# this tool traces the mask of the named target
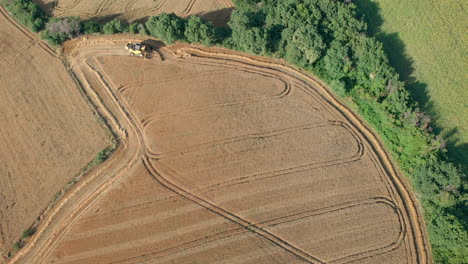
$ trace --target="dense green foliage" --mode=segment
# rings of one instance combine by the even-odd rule
[[[200,17],[192,16],[187,19],[184,19],[179,17],[173,13],[167,14],[168,13],[163,13],[156,16],[150,17],[146,24],[149,35],[156,37],[169,44],[172,44],[175,40],[186,41],[192,43],[200,43],[204,45],[212,45],[221,41],[227,35],[225,30],[215,29],[212,23],[201,18]]]
[[[211,22],[207,21],[195,16],[192,16],[188,18],[184,34],[185,38],[188,42],[195,43],[201,43],[207,46],[212,45],[215,40],[216,36],[215,30],[213,25]]]
[[[169,14],[165,13],[159,14],[161,15],[150,17],[146,23],[146,27],[150,34],[156,37],[169,44],[171,44],[176,40],[184,40],[184,34],[186,22],[185,20],[177,16],[173,13]]]
[[[87,21],[89,22],[82,22],[81,24],[82,32],[85,34],[89,34],[100,33],[102,30],[102,28],[100,24],[96,22],[92,21]]]
[[[36,229],[34,228],[28,228],[28,229],[24,231],[21,238],[24,239],[32,236],[36,231]]]
[[[417,191],[424,209],[426,222],[432,245],[435,260],[439,263],[468,263],[466,248],[468,242],[467,225],[467,187],[466,175],[446,159],[445,140],[432,134],[431,118],[409,102],[409,94],[393,68],[389,66],[389,61],[381,43],[367,33],[366,25],[356,13],[356,6],[338,1],[324,0],[288,0],[278,1],[240,0],[236,2],[237,9],[232,15],[229,25],[233,31],[231,37],[223,42],[228,47],[251,53],[280,57],[314,73],[330,84],[330,87],[356,107],[360,114],[379,132],[385,143]]]
[[[103,25],[102,32],[105,34],[111,34],[122,33],[124,32],[126,28],[124,24],[121,20],[117,19],[114,19]]]
[[[2,0],[1,2],[10,13],[22,24],[27,27],[34,32],[37,32],[43,29],[47,21],[47,17],[43,11],[39,7],[37,4],[29,0]]]

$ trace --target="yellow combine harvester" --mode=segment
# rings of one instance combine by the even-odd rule
[[[135,42],[136,43],[128,42],[126,46],[126,49],[130,51],[130,55],[132,56],[136,56],[145,58],[146,59],[150,59],[152,56],[152,48],[144,44]]]

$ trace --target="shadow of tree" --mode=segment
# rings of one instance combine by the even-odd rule
[[[468,171],[468,166],[466,162],[468,159],[468,144],[460,142],[458,134],[458,128],[445,128],[439,125],[438,122],[440,115],[435,108],[434,104],[431,100],[427,84],[419,81],[413,76],[414,70],[414,60],[407,54],[405,44],[397,32],[393,33],[386,33],[381,30],[384,21],[381,15],[381,9],[378,3],[370,0],[356,0],[352,2],[357,6],[357,13],[362,16],[368,25],[368,34],[377,38],[383,45],[389,59],[390,64],[397,72],[400,76],[400,80],[404,82],[407,89],[410,93],[411,99],[421,110],[432,116],[432,128],[437,135],[443,131],[445,141],[446,140],[449,160],[461,167],[463,171]]]
[[[47,1],[41,0],[32,0],[32,2],[34,2],[39,5],[39,6],[47,15],[52,16],[55,6],[56,8],[57,2],[58,1],[45,2]]]
[[[222,8],[224,9],[213,10],[215,11],[204,12],[193,14],[211,22],[212,22],[215,27],[228,27],[227,23],[229,22],[232,10],[231,8]]]

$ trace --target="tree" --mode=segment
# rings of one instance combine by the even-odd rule
[[[296,47],[300,50],[302,55],[303,55],[302,59],[308,64],[313,64],[316,60],[320,58],[326,46],[316,27],[308,26],[304,26],[297,29],[292,36],[291,42],[295,44]]]
[[[177,16],[173,13],[169,14],[165,13],[159,14],[161,15],[151,17],[146,23],[146,26],[149,32],[152,36],[156,37],[169,44],[171,44],[176,40],[183,40],[184,38],[185,25],[185,21],[181,18]]]
[[[244,51],[256,54],[264,54],[268,51],[269,41],[268,30],[261,25],[263,25],[261,17],[257,14],[251,12],[243,13],[235,10],[229,24],[232,30],[232,34],[231,38],[236,48]]]
[[[188,19],[184,34],[187,41],[193,43],[201,43],[204,45],[209,46],[213,44],[216,40],[216,36],[214,27],[212,23],[208,21],[204,20],[199,17],[195,16],[188,17]]]
[[[349,48],[342,43],[338,41],[333,41],[330,46],[325,55],[323,59],[323,66],[329,79],[338,80],[346,76],[347,73],[351,66],[351,64],[349,52]]]
[[[358,85],[365,88],[372,96],[379,96],[383,91],[384,93],[389,78],[392,78],[395,74],[394,70],[388,65],[388,59],[383,49],[382,44],[375,39],[363,35],[358,37],[352,42],[353,60],[355,63],[356,69],[354,77]]]

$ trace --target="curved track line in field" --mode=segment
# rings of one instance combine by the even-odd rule
[[[298,79],[292,75],[278,70],[273,67],[273,65],[257,65],[251,62],[244,62],[241,60],[236,60],[231,58],[227,58],[209,57],[199,56],[195,54],[190,54],[190,58],[195,61],[193,62],[186,61],[185,57],[177,58],[180,62],[185,63],[205,65],[219,67],[225,67],[231,69],[248,69],[248,67],[253,67],[257,69],[265,72],[270,71],[279,78],[284,80],[288,77],[287,79],[292,79],[292,83],[298,88],[305,93],[316,102],[319,106],[329,114],[336,117],[339,120],[341,116],[333,110],[333,108],[324,102],[323,98],[318,94],[312,86],[305,81]],[[311,106],[316,109],[318,106]]]
[[[250,63],[242,63],[241,61],[233,60],[224,60],[219,58],[209,57],[199,57],[191,55],[191,57],[193,61],[187,61],[184,57],[180,58],[176,58],[178,62],[182,63],[198,65],[203,65],[219,67],[223,67],[228,69],[232,69],[242,71],[255,71],[267,73],[269,70],[271,75],[273,75],[282,80],[289,83],[289,85],[293,84],[298,88],[309,96],[317,105],[310,105],[315,109],[325,110],[329,112],[328,113],[333,115],[334,111],[331,111],[331,108],[324,104],[317,93],[312,91],[315,90],[308,84],[301,80],[296,80],[294,77],[291,81],[283,77],[293,77],[290,75],[288,75],[271,67],[266,67],[260,66]],[[316,106],[321,106],[321,108]]]
[[[392,242],[384,246],[360,252],[325,262],[327,263],[342,263],[352,259],[357,261],[367,258],[369,254],[375,255],[382,254],[393,250],[399,247],[404,240],[406,232],[404,224],[402,221],[402,214],[398,207],[390,200],[385,197],[373,197],[334,205],[322,208],[316,209],[279,217],[257,223],[260,228],[269,228],[283,224],[298,221],[317,216],[365,205],[379,204],[380,203],[392,208],[397,216],[400,228],[398,234]],[[152,252],[142,255],[127,258],[110,262],[108,263],[136,263],[151,260],[171,254],[175,254],[214,242],[220,240],[244,234],[249,231],[244,228],[241,227],[229,230],[210,235],[202,238],[189,241],[170,248]]]
[[[149,173],[151,173],[155,180],[157,181],[165,187],[173,191],[183,197],[227,219],[232,222],[237,224],[244,228],[265,238],[275,244],[294,254],[298,257],[310,263],[324,263],[321,260],[298,248],[286,241],[248,221],[210,202],[203,199],[179,186],[163,176],[156,170],[147,157],[143,157],[143,162]]]
[[[188,53],[198,53],[204,56],[211,56],[243,59],[248,61],[255,62],[266,65],[274,65],[289,72],[295,73],[300,77],[313,83],[321,93],[321,97],[333,107],[357,129],[366,140],[371,148],[374,150],[379,160],[391,181],[395,187],[402,201],[403,206],[408,216],[412,229],[414,248],[418,254],[416,254],[416,261],[419,263],[431,263],[430,249],[424,228],[423,219],[419,210],[416,206],[416,201],[409,189],[409,186],[398,172],[382,144],[374,132],[355,114],[348,108],[321,83],[312,77],[305,73],[288,66],[278,63],[271,63],[252,58],[252,57],[226,53],[217,51],[213,52],[204,50],[200,48],[189,47],[191,48],[181,48],[180,51]]]
[[[236,185],[293,174],[309,170],[352,163],[359,161],[365,153],[364,146],[361,140],[347,124],[339,121],[330,121],[322,124],[316,124],[301,126],[279,130],[271,131],[263,133],[252,134],[220,140],[203,144],[197,145],[182,151],[180,150],[175,153],[168,153],[172,156],[166,156],[163,152],[162,156],[156,155],[149,150],[147,150],[148,158],[158,160],[183,154],[199,150],[205,148],[241,141],[248,139],[260,137],[270,137],[281,134],[291,133],[291,132],[333,125],[345,128],[352,136],[356,140],[357,151],[350,156],[345,158],[323,161],[315,162],[308,164],[272,171],[264,172],[256,174],[244,176],[202,187],[195,190],[197,193],[204,194],[222,189],[231,187]],[[166,166],[158,162],[158,168],[180,178],[177,172]]]
[[[166,2],[168,0],[159,0],[154,7],[153,7],[148,10],[151,15],[154,11],[155,12],[159,11]]]
[[[124,13],[128,11],[131,7],[134,7],[132,6],[140,0],[129,0],[125,5],[124,9],[123,7],[123,12],[121,13]]]
[[[74,8],[78,6],[80,2],[80,0],[75,0],[68,5],[69,6],[62,7],[60,4],[61,1],[59,0],[57,0],[54,8],[53,11],[57,11],[65,13],[65,11],[69,11]]]
[[[148,154],[149,158],[157,160],[165,159],[165,158],[177,156],[196,151],[203,149],[226,144],[243,141],[250,139],[268,138],[273,137],[279,135],[287,134],[299,131],[308,130],[315,128],[333,126],[341,126],[340,124],[332,121],[331,122],[327,122],[312,124],[301,125],[297,126],[263,132],[248,134],[227,138],[217,140],[195,145],[188,147],[167,152],[161,153],[156,153],[148,148]]]
[[[221,108],[246,104],[254,103],[262,101],[269,101],[284,98],[292,93],[292,87],[289,81],[276,74],[267,72],[268,71],[255,70],[251,68],[243,67],[236,67],[235,70],[240,72],[244,72],[274,79],[278,80],[284,84],[284,89],[279,93],[275,95],[253,97],[240,100],[226,101],[228,102],[197,107],[193,107],[189,109],[182,111],[177,111],[171,112],[161,113],[156,116],[153,115],[149,117],[145,118],[141,121],[144,130],[152,123],[163,118],[174,116],[188,115],[191,114],[204,111],[208,111],[216,109]],[[225,65],[215,65],[219,68],[225,68],[229,70],[235,69],[234,67]],[[195,63],[190,63],[192,64],[205,65],[214,66],[209,64]]]
[[[187,74],[178,78],[174,77],[168,78],[153,79],[142,81],[138,81],[124,84],[117,89],[118,92],[122,93],[126,92],[129,88],[134,88],[148,84],[152,84],[157,83],[158,85],[172,82],[177,81],[191,79],[202,77],[211,76],[217,74],[225,73],[228,71],[226,70],[213,70],[211,71],[206,71],[198,73],[191,74]]]
[[[35,44],[36,44],[50,55],[56,58],[59,58],[57,54],[46,44],[35,35],[25,28],[20,24],[12,17],[10,15],[6,9],[1,5],[0,6],[0,12],[8,21],[8,22],[16,28]]]
[[[183,15],[185,16],[191,12],[194,5],[197,1],[198,0],[190,0],[186,7],[183,11]]]

